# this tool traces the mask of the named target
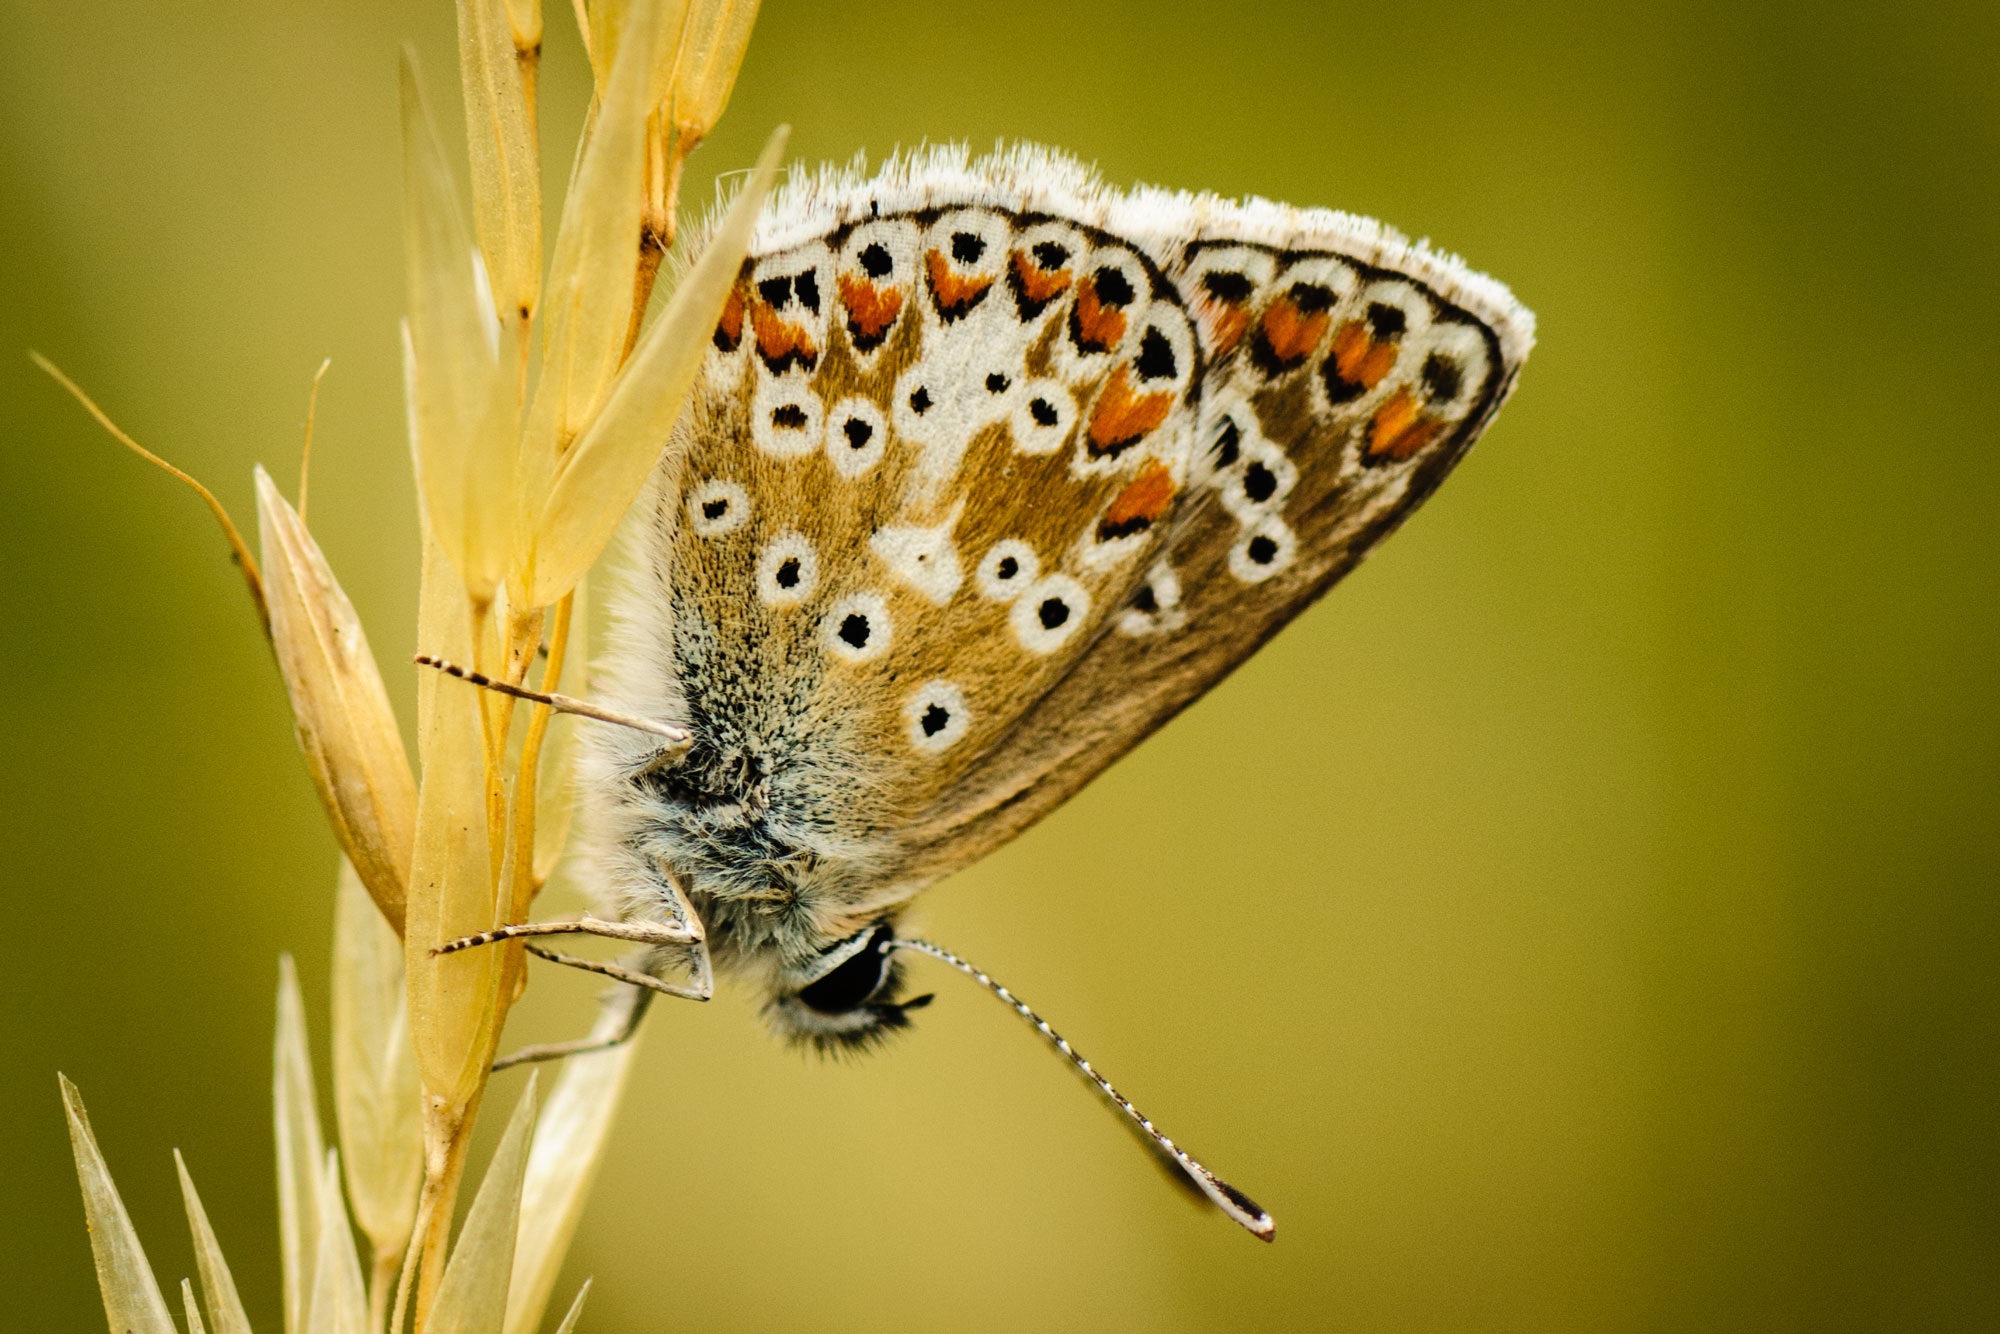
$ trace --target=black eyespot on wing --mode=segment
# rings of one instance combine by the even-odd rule
[[[785,429],[803,429],[807,423],[806,413],[801,405],[788,403],[779,405],[772,410],[771,419],[774,426]]]
[[[1132,600],[1132,605],[1140,611],[1149,615],[1159,611],[1157,596],[1151,583],[1141,584]]]
[[[794,292],[800,302],[810,311],[817,315],[820,307],[820,298],[815,270],[808,270],[794,277]]]
[[[1260,534],[1251,538],[1246,549],[1246,553],[1251,561],[1259,565],[1270,565],[1278,553],[1277,543],[1270,537]]]
[[[1123,273],[1116,268],[1107,265],[1096,270],[1092,279],[1097,298],[1102,305],[1114,307],[1124,307],[1132,302],[1136,294],[1130,282]]]
[[[969,232],[957,232],[952,236],[951,247],[953,258],[962,265],[976,264],[986,249],[986,242],[976,234]]]
[[[871,929],[868,942],[858,951],[824,976],[797,992],[799,1000],[808,1007],[823,1014],[845,1014],[859,1008],[880,990],[889,970],[888,954],[880,947],[889,937],[889,928],[883,924]]]
[[[1148,327],[1141,341],[1140,354],[1134,364],[1140,380],[1170,379],[1177,374],[1177,364],[1170,341],[1158,327]]]
[[[872,628],[866,615],[857,612],[848,614],[843,620],[837,636],[851,647],[857,650],[865,648],[871,638]]]
[[[874,434],[872,424],[858,417],[850,417],[843,425],[842,429],[850,448],[857,450],[864,449]]]
[[[1275,493],[1278,483],[1276,475],[1262,462],[1253,461],[1246,467],[1243,477],[1243,488],[1247,497],[1257,504],[1267,500]]]
[[[774,309],[781,309],[791,301],[793,279],[789,276],[766,279],[758,283],[758,292],[763,301]]]
[[[911,410],[921,417],[932,405],[932,400],[926,388],[920,386],[909,397],[908,402]]]
[[[920,727],[926,737],[935,736],[949,725],[951,718],[949,710],[942,705],[934,703],[927,707],[920,720]]]
[[[1225,417],[1212,450],[1214,457],[1214,467],[1218,472],[1234,465],[1240,455],[1241,431],[1233,419]]]
[[[893,261],[885,247],[878,243],[874,243],[865,247],[856,257],[865,275],[872,279],[879,279],[890,274],[893,268]]]
[[[1253,292],[1253,285],[1246,273],[1233,271],[1212,271],[1202,276],[1203,290],[1212,298],[1231,304],[1239,304],[1247,300]]]
[[[1042,427],[1051,427],[1058,423],[1059,417],[1058,410],[1044,398],[1036,397],[1028,405],[1030,414],[1034,421]]]
[[[703,516],[711,521],[720,519],[728,512],[730,502],[726,499],[712,499],[703,503],[701,507]]]
[[[1378,302],[1370,304],[1366,313],[1371,330],[1377,340],[1399,339],[1407,330],[1407,317],[1399,307]]]
[[[1335,304],[1336,296],[1331,290],[1314,284],[1298,283],[1292,286],[1288,294],[1290,300],[1302,315],[1309,316],[1329,309]]]
[[[985,386],[989,393],[997,394],[1002,393],[1009,387],[1010,381],[1005,374],[998,372],[992,372],[985,377]]]
[[[1052,273],[1060,270],[1070,258],[1070,253],[1067,248],[1053,241],[1042,241],[1033,246],[1030,252],[1037,265],[1046,272]]]
[[[1426,359],[1421,371],[1421,378],[1432,400],[1450,401],[1457,397],[1463,385],[1462,375],[1457,365],[1449,359],[1438,353],[1432,353]]]
[[[1018,560],[1010,555],[1002,558],[995,567],[995,576],[1003,582],[1014,579],[1019,572],[1020,568]]]
[[[1060,597],[1051,597],[1044,600],[1037,610],[1038,619],[1044,628],[1050,630],[1057,629],[1069,619],[1070,610],[1066,602]]]
[[[775,574],[775,581],[779,587],[787,589],[796,587],[800,581],[800,562],[795,558],[788,558],[780,564]]]

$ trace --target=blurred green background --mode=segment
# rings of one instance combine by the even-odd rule
[[[585,1329],[1990,1330],[2000,1308],[2000,691],[2000,444],[1993,421],[2000,348],[2000,8],[1991,5],[997,3],[808,5],[771,0],[723,128],[695,161],[693,200],[783,119],[808,162],[932,139],[1040,138],[1099,162],[1107,176],[1368,212],[1463,253],[1538,311],[1542,337],[1516,398],[1454,481],[1362,571],[1204,701],[1026,838],[931,894],[926,927],[1030,997],[1162,1122],[1278,1215],[1273,1249],[1186,1205],[1004,1010],[945,977],[912,1037],[876,1060],[823,1065],[774,1046],[743,995],[658,1015],[565,1282],[598,1277]],[[252,462],[292,478],[311,371],[326,356],[312,520],[406,699],[416,557],[394,331],[401,300],[394,53],[411,39],[447,106],[454,72],[449,4],[11,0],[0,41],[0,417],[0,779],[12,937],[1,977],[1,1283],[14,1328],[91,1330],[100,1318],[53,1074],[76,1079],[163,1280],[193,1272],[168,1151],[185,1150],[262,1329],[277,1327],[267,1068],[276,954],[298,954],[322,1041],[334,852],[292,741],[280,686],[212,524],[193,499],[116,448],[19,354],[39,347],[248,519]],[[549,3],[544,102],[549,161],[566,165],[587,82],[566,6]],[[567,1037],[589,1017],[587,979],[542,977],[519,1034]]]

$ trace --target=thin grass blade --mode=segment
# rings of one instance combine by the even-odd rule
[[[673,81],[672,104],[675,130],[682,137],[684,154],[711,131],[726,108],[758,14],[760,0],[696,0],[687,24],[688,38],[678,55]]]
[[[180,1152],[176,1150],[174,1155],[185,1208],[193,1241],[198,1272],[208,1307],[213,1316],[216,1334],[253,1334],[230,1270]]]
[[[529,415],[522,468],[524,495],[536,508],[557,461],[596,415],[625,353],[638,268],[648,94],[663,11],[677,0],[638,0],[622,25],[610,78],[588,128],[588,139],[567,196],[550,268],[546,297],[543,367]]]
[[[281,956],[274,1055],[274,1127],[277,1163],[281,1260],[286,1334],[302,1334],[312,1289],[322,1207],[321,1163],[325,1153],[302,1001],[295,965],[289,955]]]
[[[426,512],[452,562],[476,599],[490,600],[511,558],[517,510],[513,472],[517,455],[512,385],[502,373],[492,295],[482,289],[480,266],[438,134],[421,90],[411,53],[406,50],[401,67],[404,150],[404,222],[410,332],[415,364],[417,472]]]
[[[191,1282],[184,1278],[181,1282],[181,1294],[189,1334],[208,1334],[196,1301]]]
[[[488,805],[478,691],[431,672],[419,677],[419,749],[423,766],[405,943],[410,1025],[421,1083],[427,1096],[438,1101],[433,1116],[465,1107],[484,1080],[487,1039],[504,955],[502,949],[473,949],[437,958],[429,950],[450,940],[491,928],[495,922],[495,891],[487,828]],[[419,642],[424,651],[454,661],[475,663],[469,603],[443,552],[426,531],[419,613]]]
[[[352,1229],[340,1192],[341,1172],[338,1151],[329,1149],[321,1169],[320,1213],[313,1282],[305,1329],[307,1334],[367,1334],[367,1299],[355,1250]]]
[[[536,1079],[531,1074],[469,1210],[439,1288],[426,1334],[499,1334],[507,1308],[509,1279],[514,1266],[524,1178],[536,1120]]]
[[[337,891],[332,1024],[335,1103],[349,1195],[357,1221],[377,1255],[400,1255],[408,1240],[417,1210],[423,1163],[421,1099],[408,1023],[402,944],[376,909],[351,866],[343,860]]]
[[[572,1334],[576,1328],[593,1280],[587,1278],[580,1287],[567,1313],[556,1330],[556,1334]]]
[[[541,205],[538,152],[531,102],[522,76],[513,0],[457,0],[460,66],[464,93],[476,230],[487,270],[497,318],[503,322],[528,320],[538,300],[541,265]],[[534,25],[530,46],[539,42],[539,13],[521,15]]]
[[[535,886],[545,886],[564,853],[574,808],[579,719],[567,714],[558,714],[550,719],[548,736],[544,746],[536,795],[536,841],[532,874]],[[586,577],[573,591],[561,687],[566,694],[589,698],[590,582]]]
[[[756,215],[773,181],[789,132],[781,126],[770,138],[753,173],[699,257],[676,288],[667,309],[646,332],[598,417],[558,468],[534,537],[534,577],[528,601],[544,606],[572,588],[594,562],[664,452],[748,247]]]
[[[532,1334],[539,1326],[582,1213],[583,1206],[603,1156],[639,1042],[636,1038],[609,1050],[568,1057],[543,1111],[528,1164],[505,1334]],[[625,1024],[623,1002],[607,1006],[593,1029],[593,1037],[609,1037]]]
[[[79,1093],[71,1082],[59,1075],[59,1082],[84,1201],[86,1220],[110,1334],[178,1334],[165,1300],[154,1277],[136,1233],[95,1140]]]

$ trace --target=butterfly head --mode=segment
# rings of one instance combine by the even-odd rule
[[[888,920],[878,920],[835,942],[804,963],[780,969],[764,1012],[768,1021],[786,1039],[831,1054],[870,1049],[910,1025],[909,1012],[929,1004],[929,993],[906,1000],[899,999],[905,980],[894,954],[896,934]]]

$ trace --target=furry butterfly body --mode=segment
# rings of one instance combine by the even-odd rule
[[[582,787],[596,877],[627,920],[692,924],[716,965],[767,987],[773,1021],[788,1035],[827,1046],[865,1042],[904,1022],[891,955],[895,916],[921,889],[1022,831],[1206,689],[1345,573],[1438,485],[1505,400],[1532,341],[1532,317],[1498,284],[1362,218],[1158,191],[1110,192],[1069,159],[1026,147],[975,161],[945,150],[893,162],[872,180],[839,171],[795,179],[768,206],[688,408],[631,524],[614,609],[620,632],[602,678],[617,708],[686,728],[692,746],[666,759],[640,733],[597,729]]]

